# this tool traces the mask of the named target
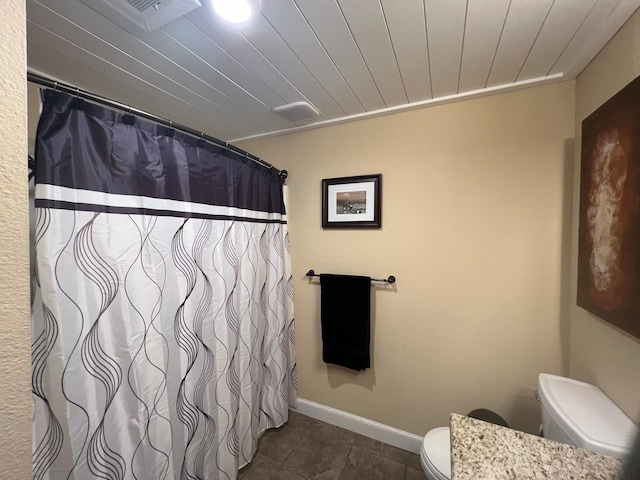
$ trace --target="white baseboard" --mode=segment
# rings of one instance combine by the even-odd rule
[[[413,453],[419,454],[423,437],[377,422],[346,412],[311,401],[303,399],[298,399],[298,407],[294,410],[299,413],[368,437]]]

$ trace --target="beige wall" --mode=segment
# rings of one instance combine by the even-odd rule
[[[537,432],[540,411],[534,396],[538,372],[563,373],[561,344],[566,341],[567,326],[561,324],[561,293],[563,229],[570,217],[568,193],[572,179],[565,173],[572,160],[572,139],[574,132],[574,83],[566,82],[251,142],[242,147],[289,171],[289,220],[292,243],[300,397],[327,405],[421,435],[434,426],[447,425],[449,412],[466,413],[479,406],[495,410],[516,427]],[[376,277],[397,276],[398,282],[392,287],[375,287],[372,325],[372,368],[361,374],[322,363],[319,310],[320,287],[303,276],[310,267],[319,272],[369,275]],[[320,214],[321,178],[383,173],[383,229],[359,231],[322,230]]]
[[[575,305],[577,269],[577,244],[579,193],[580,152],[578,147],[575,155],[572,229],[573,235],[572,242],[571,295],[568,300],[570,307],[570,374],[574,377],[598,385],[628,415],[640,424],[640,340],[629,335],[604,322]],[[580,145],[582,120],[640,74],[640,11],[638,11],[581,74],[576,83],[576,145]]]
[[[0,317],[2,324],[0,330],[0,454],[2,460],[2,478],[21,479],[31,478],[31,419],[29,287],[27,178],[26,160],[27,156],[26,68],[26,35],[25,0],[3,0],[0,21],[0,109],[3,117],[0,126],[0,244],[2,251],[0,258]]]

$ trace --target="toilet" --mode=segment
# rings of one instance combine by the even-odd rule
[[[593,452],[622,459],[630,450],[633,440],[638,434],[638,429],[628,417],[598,388],[587,383],[555,375],[540,374],[538,380],[538,392],[541,404],[542,422],[542,434],[546,438],[579,447]],[[420,451],[421,464],[428,480],[449,480],[451,476],[450,443],[450,430],[447,426],[431,429],[425,436]],[[474,410],[468,416],[505,425],[497,414],[486,410]],[[482,415],[473,415],[478,411]]]
[[[420,450],[420,458],[422,467],[426,475],[429,480],[449,480],[451,476],[450,445],[450,427],[438,427],[429,431],[424,438]],[[489,410],[480,408],[469,412],[467,416],[502,426],[508,427],[507,422],[498,414]]]
[[[589,451],[621,459],[629,453],[639,428],[597,387],[587,383],[559,376],[547,374],[539,374],[538,389],[541,402],[543,437],[582,448]]]
[[[431,430],[425,435],[420,452],[420,458],[422,467],[426,475],[429,480],[449,480],[451,476],[450,445],[450,427],[439,427]]]

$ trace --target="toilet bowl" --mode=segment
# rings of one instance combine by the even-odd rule
[[[451,476],[450,447],[450,427],[439,427],[431,430],[425,435],[420,451],[420,458],[423,470],[429,480],[449,480]]]
[[[540,373],[538,383],[543,423],[543,436],[549,439],[579,447],[596,453],[623,458],[630,449],[634,438],[638,435],[638,428],[595,386],[563,377]],[[447,426],[431,429],[425,436],[420,451],[421,463],[426,476],[430,480],[449,480],[451,476],[450,441],[450,430]],[[486,410],[481,409],[472,411],[468,416],[507,426],[498,415]]]
[[[450,427],[439,427],[431,430],[424,437],[420,451],[421,464],[428,480],[449,480],[451,476],[450,443]],[[486,409],[476,409],[467,414],[467,416],[503,426],[508,427],[506,421],[496,413]]]

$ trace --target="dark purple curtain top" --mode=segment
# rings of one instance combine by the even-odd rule
[[[223,148],[207,143],[203,146],[198,146],[199,139],[138,118],[131,122],[132,116],[87,102],[64,93],[45,90],[43,94],[43,110],[39,121],[36,148],[36,183],[98,192],[164,199],[278,214],[285,214],[282,191],[282,180],[275,169],[269,169]]]

